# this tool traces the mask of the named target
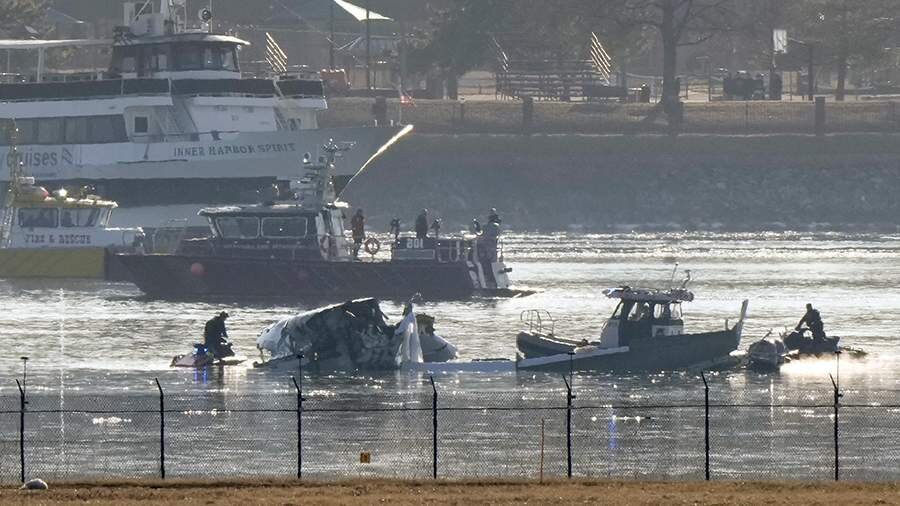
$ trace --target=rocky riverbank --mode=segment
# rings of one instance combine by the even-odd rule
[[[638,228],[734,230],[825,229],[897,229],[900,219],[900,134],[852,134],[817,137],[802,135],[725,136],[709,135],[658,136],[536,135],[413,135],[374,162],[348,189],[344,198],[368,211],[371,226],[385,227],[394,214],[409,225],[423,206],[442,218],[451,229],[467,225],[474,216],[482,217],[494,206],[506,217],[505,223],[516,229],[563,230],[574,227],[586,230],[618,230]]]

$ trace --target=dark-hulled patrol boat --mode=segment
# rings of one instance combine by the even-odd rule
[[[288,200],[273,199],[263,204],[202,209],[200,215],[208,219],[212,235],[205,238],[183,240],[173,254],[117,255],[139,288],[150,296],[164,298],[220,296],[287,296],[309,298],[367,296],[405,298],[417,292],[428,298],[460,298],[478,294],[489,296],[519,296],[530,292],[510,289],[508,273],[512,270],[504,263],[502,244],[498,239],[481,236],[434,238],[399,237],[391,246],[391,259],[376,259],[380,244],[373,236],[364,243],[372,258],[356,260],[351,252],[352,243],[345,235],[344,222],[347,203],[338,200],[331,178],[334,156],[341,148],[332,144],[324,148],[330,156],[320,158],[316,164],[304,161],[305,177],[292,186],[292,194]]]
[[[723,365],[729,361],[730,354],[738,348],[748,301],[743,302],[739,319],[732,327],[726,323],[724,330],[689,334],[684,332],[684,323],[680,304],[694,300],[694,294],[685,288],[690,279],[689,275],[681,287],[666,290],[622,287],[603,290],[605,296],[621,300],[603,327],[599,341],[561,339],[553,335],[553,329],[547,325],[547,313],[535,311],[526,312],[529,328],[517,335],[517,346],[521,354],[517,364],[518,369],[557,371],[582,370],[595,371],[630,371],[665,370]]]

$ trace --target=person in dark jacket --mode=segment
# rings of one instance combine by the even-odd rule
[[[227,332],[225,324],[225,320],[229,317],[228,313],[224,311],[206,322],[204,332],[204,344],[208,351],[216,358],[228,357],[234,355],[230,344],[227,339]]]
[[[415,227],[416,237],[419,239],[423,239],[427,237],[428,229],[429,231],[428,218],[428,210],[424,208],[416,218]]]
[[[803,325],[805,324],[812,334],[813,341],[824,341],[826,337],[824,330],[824,325],[819,312],[813,308],[812,304],[806,303],[806,312],[797,325],[795,330],[800,331]]]
[[[399,218],[395,217],[390,221],[390,232],[394,238],[394,242],[397,243],[399,239],[400,229],[401,224]]]
[[[437,219],[434,219],[430,227],[430,229],[434,231],[434,237],[437,238],[439,237],[441,226],[441,220],[436,218]]]
[[[362,209],[358,209],[351,220],[351,231],[354,244],[353,249],[353,257],[358,258],[359,251],[365,238],[365,220]]]

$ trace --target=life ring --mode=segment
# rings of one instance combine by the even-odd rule
[[[323,235],[321,239],[319,244],[321,253],[326,258],[330,256],[330,249],[332,236],[328,235]]]
[[[366,239],[364,243],[364,248],[367,253],[373,256],[377,254],[380,250],[380,243],[378,239],[373,237],[369,237],[371,238]]]

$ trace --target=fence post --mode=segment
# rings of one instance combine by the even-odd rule
[[[745,132],[749,132],[750,128],[750,104],[748,100],[747,102],[745,102],[745,112],[744,116],[745,122]]]
[[[16,382],[20,395],[20,409],[19,432],[20,471],[21,482],[25,483],[26,479],[24,441],[25,427],[25,414],[26,402],[25,391],[21,382],[16,378]]]
[[[824,136],[825,132],[826,113],[825,108],[825,97],[815,97],[815,136]]]
[[[563,378],[567,391],[566,425],[567,439],[567,477],[571,479],[573,475],[572,466],[572,437],[571,424],[572,402],[575,397],[572,392],[571,385],[564,375]]]
[[[529,96],[522,96],[522,125],[523,129],[526,133],[530,133],[533,126],[534,106],[533,102],[533,98]]]
[[[437,411],[438,403],[438,395],[433,376],[430,376],[430,381],[433,391],[432,413],[433,423],[433,435],[432,439],[433,447],[433,479],[437,479],[438,459],[438,415]]]
[[[302,479],[302,415],[304,398],[302,394],[302,365],[303,353],[297,355],[298,361],[298,376],[292,378],[296,391],[296,410],[297,432],[297,479]]]
[[[710,419],[709,414],[709,389],[707,380],[703,371],[701,371],[701,377],[704,384],[705,396],[705,480],[710,482],[710,436],[709,423]]]
[[[833,429],[834,433],[834,480],[839,482],[839,412],[840,398],[842,397],[839,386],[839,375],[837,381],[829,374],[833,387],[833,398],[834,420],[834,425]],[[840,351],[836,351],[835,353],[839,364]]]
[[[165,479],[166,472],[165,469],[165,419],[164,392],[158,379],[159,378],[155,378],[155,382],[159,393],[159,404],[160,426],[160,473],[161,479]]]
[[[889,106],[890,111],[890,121],[893,130],[898,129],[899,124],[898,126],[896,110],[897,109],[896,105],[897,105],[896,101],[889,101],[890,107]]]

